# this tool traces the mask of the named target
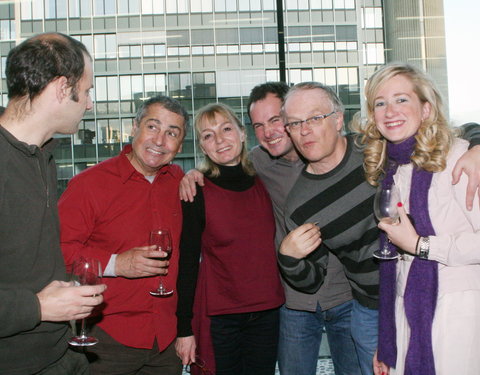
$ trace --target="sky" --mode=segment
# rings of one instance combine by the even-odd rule
[[[444,6],[446,37],[448,82],[449,88],[449,106],[451,123],[457,126],[467,122],[480,122],[480,0],[444,0]]]

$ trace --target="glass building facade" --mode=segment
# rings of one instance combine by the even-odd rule
[[[139,102],[154,94],[164,94],[178,98],[191,114],[207,103],[219,101],[230,105],[248,126],[249,121],[246,111],[246,103],[250,90],[258,83],[280,79],[276,0],[23,0],[21,1],[0,1],[0,105],[7,105],[7,92],[4,73],[6,57],[10,49],[25,38],[41,32],[57,31],[71,35],[84,43],[91,53],[94,61],[94,109],[86,114],[80,125],[78,134],[61,137],[55,154],[58,165],[59,191],[63,190],[71,177],[89,166],[118,154],[124,144],[129,142],[134,115]],[[282,0],[285,46],[286,81],[290,84],[313,80],[323,82],[336,90],[346,107],[346,123],[361,107],[361,94],[364,82],[377,66],[385,63],[384,22],[384,10],[382,0]],[[181,154],[174,160],[186,170],[193,168],[199,152],[191,126]],[[249,128],[249,146],[256,144],[253,132]]]

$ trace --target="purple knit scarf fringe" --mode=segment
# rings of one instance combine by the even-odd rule
[[[407,280],[404,298],[404,304],[405,312],[411,333],[405,364],[405,375],[435,375],[435,371],[432,344],[432,324],[436,305],[438,289],[438,266],[435,261],[423,260],[416,257],[412,263]],[[381,261],[380,266],[379,334],[378,343],[378,359],[391,367],[395,367],[397,358],[395,316],[396,276],[396,268],[397,260]],[[435,234],[429,215],[428,204],[428,193],[433,175],[429,172],[414,168],[412,175],[411,190],[409,199],[410,211],[417,233],[421,236],[427,236]],[[393,182],[393,177],[396,172],[398,165],[408,164],[416,143],[415,138],[412,137],[399,144],[387,143],[387,154],[390,162],[381,186],[391,186]],[[387,238],[383,232],[380,241],[382,247]],[[396,251],[395,246],[390,243],[391,249]]]

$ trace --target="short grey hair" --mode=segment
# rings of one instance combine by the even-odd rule
[[[319,89],[324,91],[327,96],[332,104],[334,111],[344,113],[344,106],[340,99],[334,90],[330,87],[323,84],[319,82],[311,81],[303,82],[296,84],[290,88],[284,99],[284,103],[286,103],[290,96],[294,94],[299,91]]]

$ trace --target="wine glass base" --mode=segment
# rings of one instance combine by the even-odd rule
[[[161,290],[156,289],[158,290],[153,290],[149,292],[152,296],[163,297],[165,297],[173,295],[173,290],[169,291]]]
[[[82,336],[76,336],[71,338],[68,342],[70,345],[75,346],[92,346],[98,343],[98,339],[94,337]]]
[[[374,257],[383,260],[390,260],[397,259],[401,256],[397,253],[391,253],[390,251],[386,252],[382,250],[375,250],[373,254]]]

